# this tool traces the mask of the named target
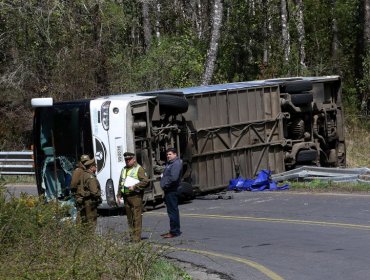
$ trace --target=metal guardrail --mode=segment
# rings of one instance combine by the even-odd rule
[[[307,181],[314,180],[322,180],[336,182],[355,182],[370,183],[370,169],[365,167],[359,168],[332,168],[324,167],[306,166],[302,166],[302,167],[271,176],[273,180],[280,182],[290,180],[298,180],[298,179]]]
[[[32,151],[17,151],[15,152],[5,151],[0,153],[0,176],[3,175],[34,175],[34,169],[32,155]]]

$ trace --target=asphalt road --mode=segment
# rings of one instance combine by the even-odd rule
[[[212,271],[220,272],[227,279],[311,279],[344,279],[370,279],[370,195],[313,194],[284,192],[264,192],[256,193],[246,192],[233,194],[233,200],[195,200],[191,203],[180,206],[183,235],[169,241],[171,248],[170,256],[205,267]],[[168,220],[164,207],[144,214],[145,237],[154,242],[169,242],[161,240],[159,234],[168,231]],[[127,230],[125,216],[101,217],[100,224],[101,230],[111,229],[120,232]]]
[[[294,193],[288,191],[280,192],[250,192],[234,193],[231,200],[204,200],[196,199],[189,203],[180,206],[182,236],[169,240],[160,239],[160,234],[168,231],[168,219],[164,207],[144,213],[144,229],[143,236],[147,241],[169,245],[166,251],[169,256],[206,268],[210,271],[219,273],[222,279],[297,279],[301,280],[326,279],[346,280],[351,279],[370,279],[370,195],[320,194]],[[127,229],[126,216],[105,216],[98,219],[98,230],[103,233],[111,230],[124,234]]]

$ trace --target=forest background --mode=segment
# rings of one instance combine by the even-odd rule
[[[0,0],[0,150],[21,150],[30,148],[32,124],[32,110],[29,99],[36,97],[52,97],[56,100],[80,99],[111,94],[220,83],[244,81],[279,77],[298,76],[341,75],[343,82],[343,96],[347,127],[361,125],[367,134],[366,122],[369,106],[370,80],[370,0],[141,0]]]

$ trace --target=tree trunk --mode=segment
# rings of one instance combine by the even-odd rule
[[[331,6],[332,14],[332,30],[333,34],[332,39],[332,60],[334,64],[334,71],[336,72],[339,67],[338,68],[337,62],[339,45],[338,32],[338,26],[335,12],[336,8],[336,0],[332,0],[332,8]]]
[[[364,21],[364,44],[367,55],[370,55],[370,0],[364,0]]]
[[[298,37],[299,51],[299,55],[300,63],[301,67],[306,68],[305,59],[306,61],[305,42],[305,25],[304,27],[303,1],[301,0],[295,0],[296,10],[297,16],[296,14],[297,20],[297,29]]]
[[[366,115],[369,115],[370,104],[369,100],[370,92],[370,0],[363,0],[364,25],[363,43],[364,51],[364,62],[362,63],[363,67],[362,71],[363,81],[365,85],[364,93],[363,93],[361,106],[363,111],[364,111],[364,107],[366,107]]]
[[[161,5],[159,0],[157,0],[156,2],[156,6],[155,15],[156,17],[155,28],[156,37],[158,40],[159,43],[160,35],[161,35],[160,30],[160,23],[161,9]]]
[[[203,30],[202,13],[202,1],[200,0],[196,0],[195,6],[196,4],[195,12],[196,10],[195,18],[195,22],[196,26],[197,34],[198,39],[202,39],[203,35]]]
[[[148,1],[144,0],[142,3],[142,7],[143,25],[144,43],[144,47],[145,53],[150,48],[151,42],[151,31],[149,15],[149,5]]]
[[[269,8],[270,2],[269,0],[262,0],[262,10],[264,15],[266,15],[266,18],[263,23],[263,64],[266,65],[269,63],[269,59],[271,47],[271,45],[269,41],[269,34],[271,34],[271,16],[269,12]]]
[[[181,1],[183,2],[182,4],[184,8],[184,19],[187,21],[191,21],[193,13],[194,8],[193,7],[193,1],[189,0],[185,0]]]
[[[204,72],[202,80],[202,85],[206,85],[210,83],[212,79],[214,71],[216,61],[219,42],[220,36],[220,31],[222,24],[222,19],[223,7],[222,0],[215,0],[213,8],[213,13],[212,20],[213,18],[212,26],[212,30],[210,43],[209,48],[207,54],[207,58]]]
[[[248,41],[248,45],[247,49],[248,55],[248,63],[251,64],[253,63],[255,58],[254,58],[252,50],[253,50],[253,46],[256,42],[255,38],[252,37],[254,36],[249,36]],[[248,12],[247,12],[253,19],[256,15],[256,5],[255,0],[250,0],[248,3]]]
[[[281,3],[281,21],[282,35],[282,39],[284,51],[284,62],[287,64],[289,62],[290,52],[290,34],[288,28],[288,17],[287,4],[286,0],[281,0],[280,5]]]
[[[97,95],[107,95],[109,92],[109,87],[107,69],[107,61],[102,42],[102,22],[100,6],[97,2],[94,8],[93,14],[94,18],[93,22],[94,30],[93,35],[95,43],[96,60],[97,66],[96,64],[95,75],[97,90]]]

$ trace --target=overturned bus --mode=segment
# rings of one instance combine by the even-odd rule
[[[88,154],[95,157],[97,165],[97,178],[101,184],[103,197],[103,208],[117,207],[116,196],[120,172],[125,164],[123,156],[124,151],[136,152],[138,162],[145,168],[150,178],[150,185],[145,192],[144,199],[153,202],[161,200],[164,195],[159,185],[161,170],[166,158],[165,152],[168,147],[176,147],[184,165],[182,181],[179,191],[180,196],[191,197],[194,191],[198,193],[214,192],[226,188],[230,179],[240,176],[251,178],[261,169],[269,169],[275,174],[303,165],[330,166],[345,167],[346,157],[343,123],[343,111],[341,99],[341,79],[337,75],[323,77],[295,77],[184,88],[137,93],[119,94],[90,99],[59,102],[53,102],[52,98],[32,98],[32,104],[35,109],[33,149],[38,192],[46,195],[47,199],[67,199],[71,174],[81,154]]]

